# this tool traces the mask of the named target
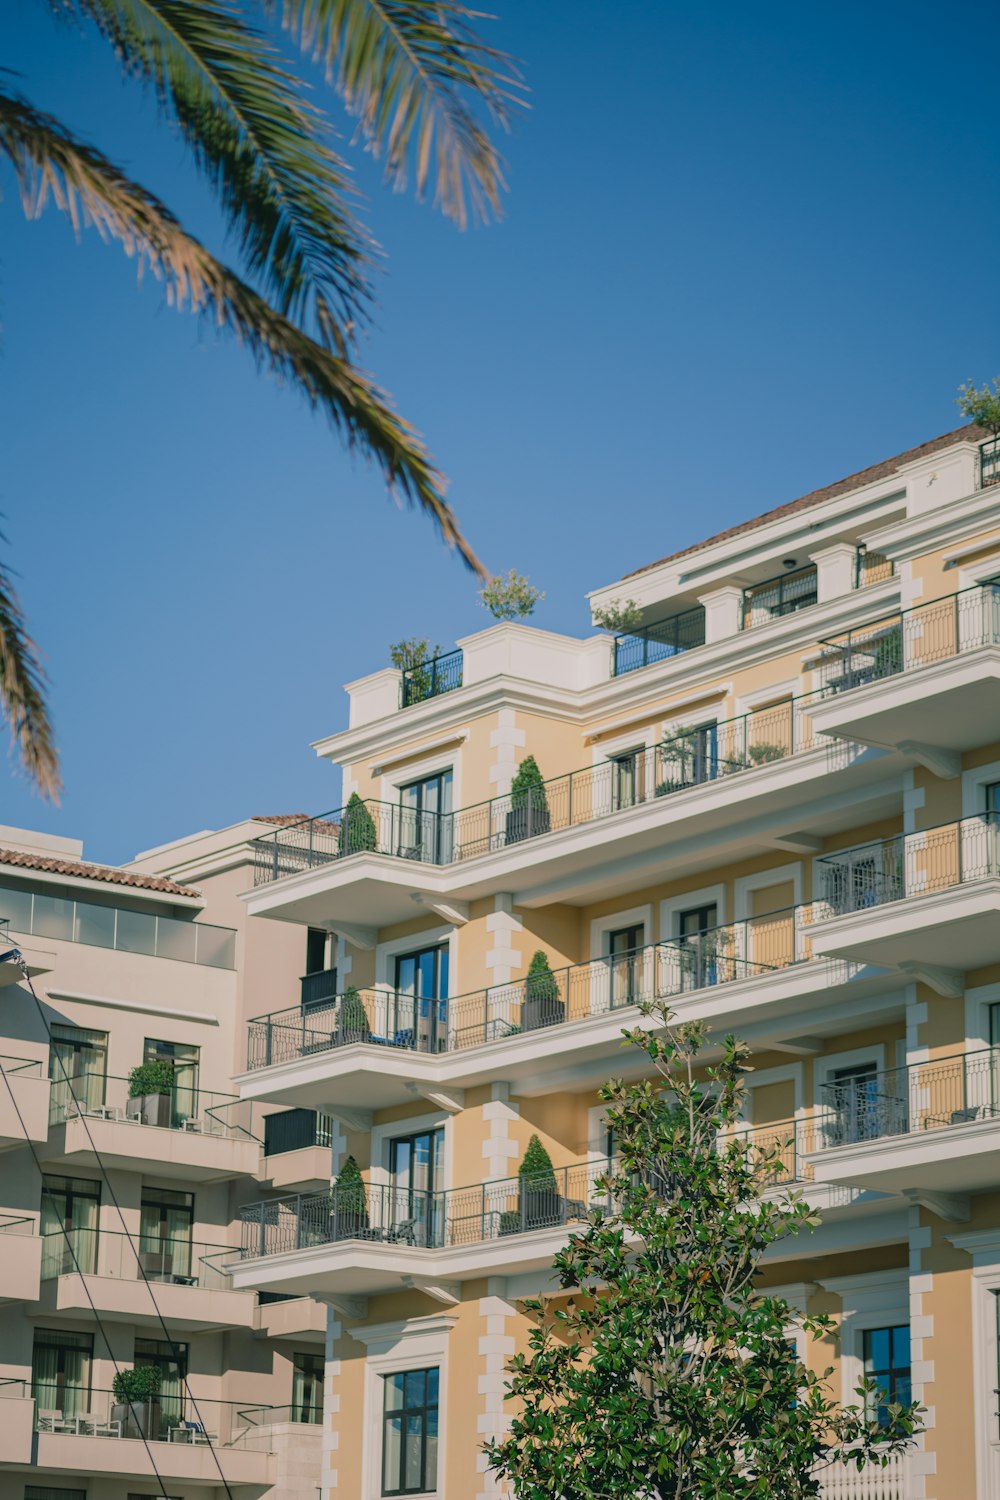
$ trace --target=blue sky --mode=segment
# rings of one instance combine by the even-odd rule
[[[371,159],[355,156],[372,226],[389,257],[365,361],[428,440],[470,539],[493,570],[515,566],[547,591],[536,624],[577,634],[588,628],[583,593],[669,551],[957,425],[955,386],[1000,371],[996,264],[1000,211],[991,7],[973,2],[957,19],[938,3],[681,5],[670,0],[497,0],[493,38],[521,58],[532,101],[505,146],[510,186],[503,223],[461,235],[426,206],[382,190]],[[0,821],[83,837],[90,856],[116,862],[149,845],[257,812],[325,809],[335,802],[340,780],[307,746],[347,722],[341,683],[385,665],[390,641],[417,634],[445,645],[487,623],[470,578],[419,515],[396,512],[381,486],[289,392],[275,389],[240,351],[166,306],[155,282],[137,289],[134,266],[90,232],[78,243],[55,211],[26,224],[9,176],[0,171],[0,402],[0,508],[31,625],[46,654],[66,785],[62,807],[49,809],[13,773],[3,780]],[[0,16],[0,49],[32,101],[61,114],[161,194],[195,231],[219,246],[219,218],[178,143],[100,45],[50,21],[47,0],[6,0]]]

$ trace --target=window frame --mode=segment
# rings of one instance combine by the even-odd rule
[[[380,1493],[384,1500],[432,1494],[436,1489],[441,1456],[440,1432],[441,1384],[441,1370],[440,1365],[433,1364],[426,1366],[386,1372],[381,1376],[383,1399],[381,1429]],[[397,1478],[402,1482],[407,1468],[407,1441],[406,1418],[418,1413],[422,1415],[420,1443],[419,1485],[415,1488],[399,1486],[389,1489],[386,1484],[387,1430],[392,1420],[402,1420]],[[433,1488],[427,1486],[428,1442],[427,1415],[433,1411],[435,1418],[435,1433],[436,1443],[434,1483]],[[423,1375],[425,1401],[412,1405],[406,1405],[405,1392],[407,1377]],[[403,1384],[403,1400],[401,1405],[393,1408],[388,1405],[389,1382],[402,1378]],[[432,1374],[436,1376],[436,1399],[432,1405],[426,1400],[428,1380]]]

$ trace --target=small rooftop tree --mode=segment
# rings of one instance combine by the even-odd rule
[[[995,437],[1000,435],[1000,376],[994,379],[992,390],[988,383],[978,390],[972,381],[960,387],[960,395],[956,399],[956,403],[964,416],[977,425],[988,431]]]
[[[511,568],[507,574],[494,575],[484,587],[479,594],[482,605],[499,621],[512,621],[525,618],[532,614],[537,603],[545,598],[545,594],[530,584],[527,579]]]
[[[615,599],[605,608],[597,608],[593,610],[592,617],[595,625],[613,635],[621,635],[633,633],[640,627],[642,619],[642,609],[633,599],[622,600]]]
[[[554,1271],[566,1299],[527,1302],[537,1322],[529,1336],[529,1353],[513,1357],[509,1395],[519,1404],[507,1435],[484,1446],[489,1463],[524,1500],[801,1500],[822,1494],[823,1471],[838,1461],[882,1464],[905,1447],[918,1422],[918,1407],[889,1402],[870,1380],[859,1386],[860,1404],[842,1407],[830,1395],[829,1376],[806,1369],[788,1335],[797,1325],[816,1337],[832,1331],[827,1316],[798,1318],[786,1301],[756,1291],[755,1278],[767,1247],[818,1222],[800,1195],[775,1192],[783,1149],[749,1145],[737,1135],[748,1049],[731,1037],[725,1038],[722,1061],[697,1082],[696,1063],[706,1035],[698,1023],[672,1029],[665,1007],[646,1005],[659,1028],[624,1033],[648,1058],[655,1079],[628,1086],[615,1079],[600,1091],[619,1154],[614,1171],[595,1184],[607,1203],[555,1258]]]

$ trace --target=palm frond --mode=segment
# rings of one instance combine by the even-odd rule
[[[0,564],[0,709],[9,725],[12,746],[25,770],[39,792],[53,801],[58,801],[61,785],[57,752],[45,696],[45,677],[38,650],[27,631],[19,600],[8,571]]]
[[[370,243],[347,204],[354,195],[345,165],[327,144],[327,125],[320,111],[305,101],[299,79],[280,65],[279,54],[266,38],[246,23],[233,0],[59,0],[91,18],[118,54],[127,72],[153,87],[164,113],[177,123],[198,164],[211,181],[238,241],[246,274],[256,277],[278,310],[301,325],[313,314],[321,341],[345,353],[355,324],[368,318]]]
[[[283,20],[308,54],[323,62],[372,149],[384,154],[387,174],[396,186],[404,186],[411,160],[418,194],[425,194],[433,171],[433,200],[450,217],[464,227],[471,212],[480,219],[498,213],[503,185],[502,160],[474,106],[497,126],[506,127],[511,105],[523,102],[509,56],[484,44],[473,25],[486,17],[455,0],[280,0]],[[268,10],[277,10],[278,0],[262,0]]]
[[[465,539],[443,495],[443,480],[433,467],[420,440],[364,372],[305,334],[187,233],[168,209],[153,195],[133,181],[97,149],[79,140],[56,119],[39,111],[19,95],[0,87],[0,149],[13,163],[28,214],[38,214],[49,198],[78,226],[90,224],[164,279],[169,301],[205,313],[249,348],[258,364],[302,393],[313,408],[321,410],[346,441],[378,465],[393,493],[431,516],[446,543],[455,546],[470,569],[485,579],[486,571]]]

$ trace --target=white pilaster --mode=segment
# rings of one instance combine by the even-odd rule
[[[338,1486],[337,1456],[339,1448],[339,1417],[340,1407],[339,1378],[341,1371],[341,1362],[334,1354],[342,1332],[342,1327],[332,1308],[328,1308],[325,1349],[324,1412],[321,1482],[321,1500],[334,1500]]]
[[[734,636],[740,632],[743,601],[743,591],[739,588],[727,586],[700,596],[699,602],[704,606],[706,613],[706,644]]]
[[[482,1146],[484,1161],[484,1181],[496,1181],[514,1175],[519,1149],[516,1141],[510,1136],[510,1123],[519,1117],[519,1106],[511,1103],[509,1084],[502,1082],[491,1085],[491,1100],[483,1106],[483,1117],[489,1128],[489,1133]]]
[[[497,717],[497,727],[490,733],[490,744],[495,753],[488,774],[493,787],[493,795],[500,796],[508,793],[518,765],[517,751],[524,748],[526,741],[525,731],[516,727],[516,711],[512,708],[500,708]]]
[[[478,1391],[482,1398],[481,1412],[477,1419],[478,1442],[499,1438],[509,1429],[511,1419],[506,1407],[505,1395],[508,1387],[507,1364],[515,1351],[515,1340],[508,1327],[517,1310],[502,1294],[505,1290],[502,1278],[490,1278],[488,1288],[490,1295],[479,1300],[479,1315],[485,1326],[478,1343],[478,1351],[482,1362],[478,1379]],[[487,1469],[485,1456],[480,1452],[477,1457],[477,1469],[482,1477],[482,1486],[475,1500],[494,1500],[501,1492],[498,1477]]]
[[[487,952],[485,960],[486,967],[489,972],[491,986],[509,983],[515,968],[521,967],[523,960],[522,950],[514,947],[514,937],[523,931],[523,922],[513,914],[513,899],[511,893],[498,893],[495,897],[494,912],[486,917],[486,927],[492,938],[492,946]]]
[[[857,550],[853,543],[837,543],[811,553],[811,560],[817,568],[817,589],[818,601],[822,603],[851,593],[855,587],[857,564]]]

